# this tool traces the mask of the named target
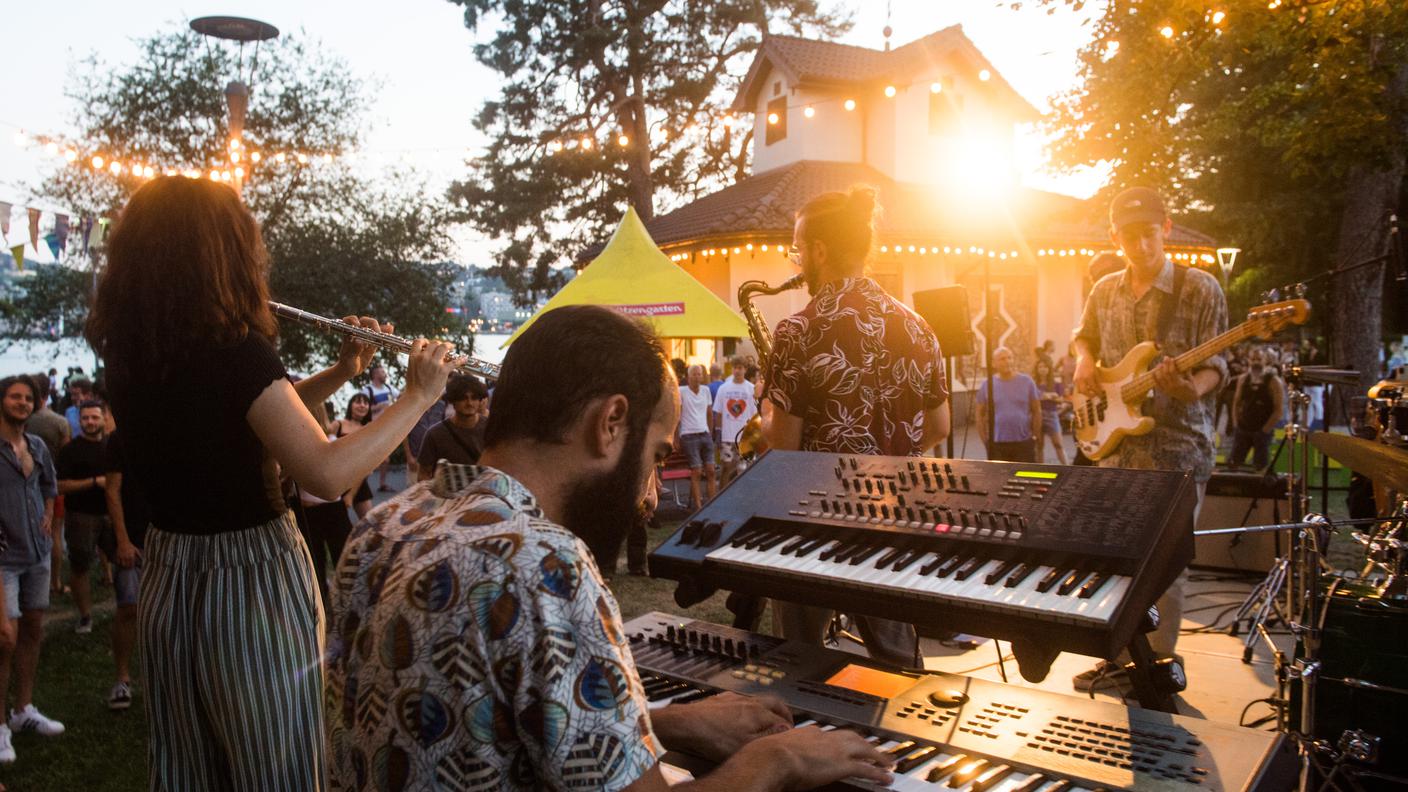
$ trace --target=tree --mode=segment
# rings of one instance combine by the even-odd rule
[[[522,301],[547,289],[553,266],[568,262],[617,223],[625,205],[633,206],[645,221],[653,217],[657,207],[693,197],[746,175],[751,122],[736,129],[723,115],[750,57],[770,29],[835,36],[849,27],[849,20],[819,9],[818,0],[549,0],[529,4],[508,0],[450,0],[464,7],[466,25],[472,30],[495,25],[494,35],[475,47],[476,58],[505,79],[499,95],[484,104],[475,125],[490,138],[485,153],[474,161],[471,176],[450,190],[466,218],[501,244],[498,270]]]
[[[1315,277],[1312,292],[1318,313],[1328,321],[1336,363],[1357,368],[1366,382],[1376,379],[1381,329],[1383,274],[1381,257],[1389,252],[1389,216],[1396,212],[1404,181],[1404,154],[1408,149],[1408,8],[1401,3],[1357,0],[1330,3],[1299,0],[1234,4],[1226,9],[1193,0],[1116,0],[1095,20],[1092,39],[1079,53],[1081,84],[1057,99],[1050,125],[1056,136],[1052,154],[1061,166],[1107,163],[1114,169],[1108,192],[1136,183],[1160,187],[1211,232],[1244,248],[1243,261],[1256,268],[1234,284],[1233,296],[1244,300],[1265,287]],[[1081,7],[1083,0],[1037,0],[1037,5]],[[1357,263],[1378,261],[1349,272]]]
[[[38,192],[83,214],[113,216],[146,179],[130,170],[133,163],[202,174],[244,168],[249,175],[241,194],[261,225],[271,257],[270,283],[274,298],[323,315],[374,315],[394,321],[401,333],[445,338],[469,349],[467,329],[446,323],[452,268],[426,262],[443,258],[448,250],[449,207],[408,174],[392,173],[375,178],[360,173],[341,156],[356,148],[364,121],[367,89],[346,64],[296,34],[263,43],[250,81],[252,92],[244,133],[234,149],[228,134],[223,85],[239,72],[234,56],[183,27],[142,41],[136,63],[117,69],[90,59],[71,90],[79,139],[89,146],[74,164],[59,167],[43,183]],[[283,323],[281,335],[285,364],[295,369],[311,368],[333,358],[339,339],[304,326]],[[85,164],[95,154],[124,165],[121,175]],[[91,261],[72,264],[101,267],[100,250]],[[81,330],[81,322],[70,322],[66,329]]]

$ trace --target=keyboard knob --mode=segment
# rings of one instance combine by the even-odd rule
[[[678,541],[679,544],[695,544],[698,540],[703,521],[695,520],[690,520],[684,525]]]
[[[720,537],[723,524],[721,521],[711,521],[704,524],[700,532],[697,544],[700,548],[712,547],[718,543]]]
[[[944,689],[937,690],[929,694],[928,698],[934,705],[943,708],[950,708],[962,705],[969,700],[968,694],[959,689]]]

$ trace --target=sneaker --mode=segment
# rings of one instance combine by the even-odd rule
[[[47,717],[40,713],[34,705],[30,704],[20,711],[10,710],[9,729],[16,732],[33,731],[44,736],[56,736],[64,733],[65,729],[63,724]]]
[[[92,633],[93,628],[91,615],[90,617],[81,617],[75,628],[75,634],[88,634]]]
[[[9,727],[4,725],[0,725],[0,764],[7,764],[15,762],[16,758],[16,753],[12,744],[12,733]]]
[[[118,681],[113,687],[108,698],[108,706],[110,710],[126,710],[131,706],[132,700],[132,694],[130,682]]]
[[[1125,692],[1132,689],[1128,674],[1124,667],[1113,662],[1105,660],[1100,662],[1096,666],[1073,677],[1072,681],[1073,687],[1076,691],[1083,692],[1114,690]]]

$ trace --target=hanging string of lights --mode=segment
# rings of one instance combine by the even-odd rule
[[[1002,261],[1022,259],[1019,250],[996,250],[974,245],[886,245],[879,245],[878,251],[881,256],[904,254],[986,258]],[[770,254],[785,257],[788,251],[785,244],[758,243],[748,242],[736,246],[705,247],[671,253],[668,259],[677,263],[690,261],[697,257],[703,259],[746,254],[753,256],[760,254]],[[1039,248],[1032,252],[1038,258],[1091,257],[1101,253],[1118,253],[1112,248],[1073,248]],[[1200,266],[1210,266],[1217,262],[1212,254],[1199,251],[1170,251],[1166,254],[1174,260]]]

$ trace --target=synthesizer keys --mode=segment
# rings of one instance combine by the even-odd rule
[[[889,672],[864,657],[659,613],[650,613],[630,621],[624,628],[651,708],[696,700],[725,690],[747,695],[769,694],[781,698],[793,712],[795,725],[856,730],[896,759],[894,789],[904,792],[1097,792],[1114,789],[1158,789],[1170,792],[1277,792],[1294,787],[1298,761],[1283,735],[943,673],[917,675]],[[664,760],[700,775],[711,767],[700,760],[668,753]],[[877,786],[854,781],[844,786],[872,790]]]
[[[935,630],[962,630],[997,638],[1034,640],[1058,649],[1112,658],[1129,645],[1148,608],[1191,560],[1194,487],[1187,473],[979,461],[770,451],[690,519],[650,556],[652,575],[682,581],[675,599],[685,607],[719,588],[832,607],[855,613],[901,618]]]

